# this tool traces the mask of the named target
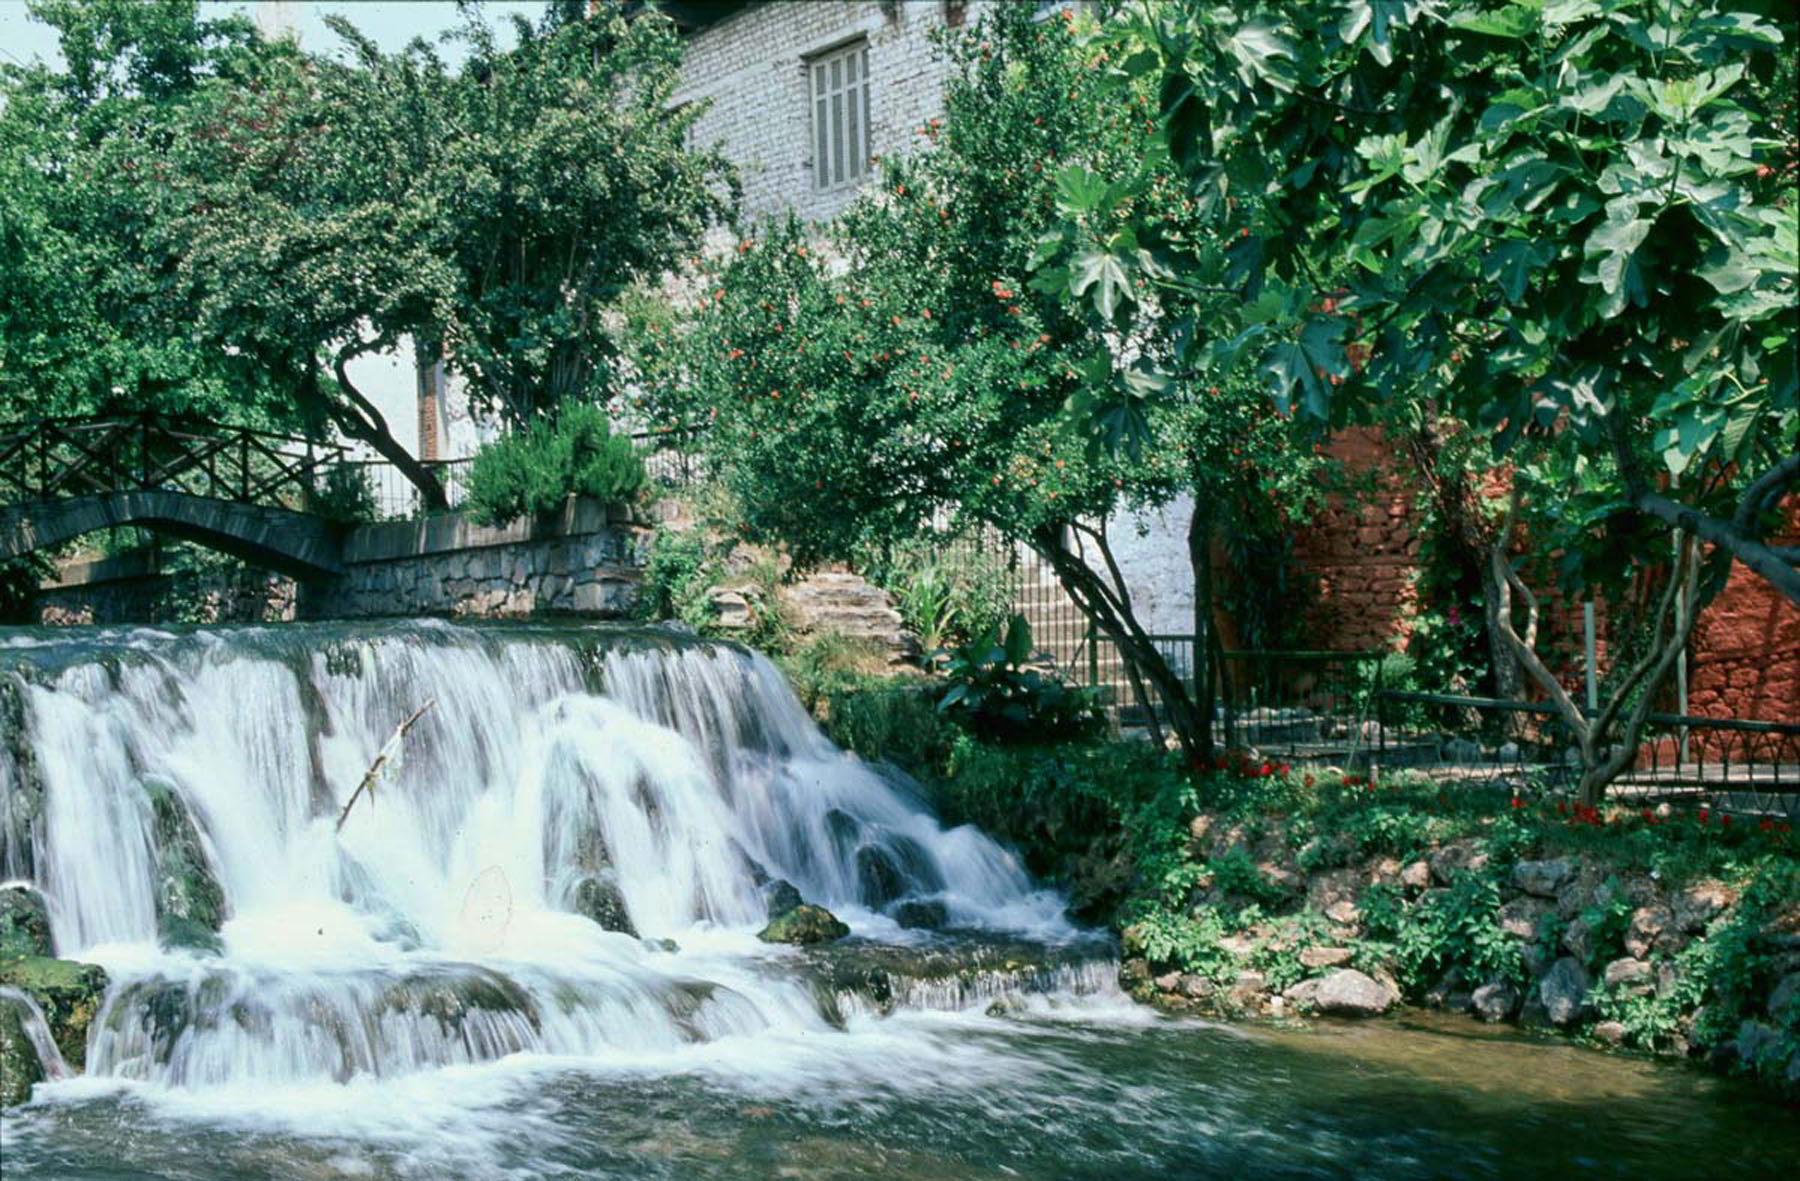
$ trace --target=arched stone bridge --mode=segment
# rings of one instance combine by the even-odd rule
[[[343,448],[256,429],[147,415],[116,418],[49,419],[0,427],[0,559],[52,547],[92,531],[131,524],[198,543],[293,576],[310,579],[342,573],[342,529],[308,508],[327,468],[345,461]]]

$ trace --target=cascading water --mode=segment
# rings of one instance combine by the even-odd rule
[[[0,631],[0,941],[50,938],[58,955],[103,965],[110,980],[81,1044],[70,1018],[99,988],[95,968],[0,955],[0,1097],[35,1083],[29,1103],[0,1111],[0,1158],[6,1181],[603,1178],[979,1181],[1152,1181],[1233,1176],[1535,1177],[1593,1170],[1651,1178],[1790,1174],[1800,1135],[1771,1105],[1687,1074],[1559,1046],[1408,1031],[1386,1023],[1310,1031],[1233,1029],[1161,1018],[1117,996],[1111,947],[1069,926],[1057,895],[1035,888],[1009,854],[975,830],[945,830],[916,799],[829,744],[760,657],[670,634],[597,628],[401,624],[200,630]],[[770,947],[756,938],[779,878],[850,923],[853,937],[816,948]],[[337,821],[377,754],[390,747],[400,761]],[[40,1005],[5,982],[31,964]],[[9,1076],[23,1046],[38,1068]],[[396,725],[424,707],[416,725],[396,744]],[[946,930],[907,929],[923,913]]]
[[[522,1053],[577,1056],[656,1051],[735,1036],[827,1030],[843,1016],[805,956],[757,942],[769,881],[783,878],[867,937],[920,941],[891,917],[900,903],[930,901],[951,929],[1017,932],[1058,943],[1074,937],[1056,894],[1036,889],[1009,853],[972,828],[946,830],[920,805],[825,739],[764,658],[668,634],[475,629],[423,622],[344,633],[305,628],[129,634],[95,658],[90,638],[13,649],[24,741],[0,745],[0,817],[37,817],[3,846],[6,874],[32,877],[46,898],[56,954],[105,966],[112,982],[89,1045],[87,1074],[179,1088],[237,1087],[392,1077]],[[225,914],[216,954],[159,946],[158,877],[169,871],[158,795],[176,800],[220,889]],[[606,889],[641,940],[576,914],[583,889]],[[384,744],[399,758],[336,827],[340,812]],[[1066,979],[1098,987],[1105,976],[1071,962]],[[429,703],[413,730],[395,743],[396,723]]]

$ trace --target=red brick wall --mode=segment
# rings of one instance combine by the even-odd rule
[[[1373,480],[1373,490],[1332,497],[1324,512],[1296,539],[1296,560],[1318,579],[1320,595],[1308,618],[1308,646],[1332,651],[1404,647],[1416,598],[1412,580],[1417,567],[1418,542],[1407,459],[1388,446],[1374,428],[1349,428],[1326,445],[1352,481]],[[1740,564],[1696,626],[1689,672],[1689,710],[1695,715],[1800,722],[1800,611]],[[1579,688],[1582,672],[1579,662],[1580,612],[1578,605],[1561,603],[1552,588],[1536,588],[1544,609],[1546,639],[1554,637],[1573,687]],[[1792,512],[1790,545],[1800,536],[1800,504]],[[1598,626],[1605,632],[1604,609]]]

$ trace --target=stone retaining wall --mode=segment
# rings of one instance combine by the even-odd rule
[[[49,625],[139,622],[237,622],[394,616],[515,617],[562,613],[604,619],[628,617],[634,605],[647,545],[648,523],[635,509],[573,498],[559,515],[545,519],[522,519],[499,527],[479,526],[456,513],[355,527],[343,538],[343,575],[306,583],[249,569],[197,576],[163,572],[147,550],[91,563],[69,564],[38,594],[39,620]]]

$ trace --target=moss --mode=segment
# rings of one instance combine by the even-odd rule
[[[0,890],[0,958],[52,955],[53,948],[46,906],[41,896],[34,889],[16,886]]]
[[[0,1110],[27,1102],[33,1085],[44,1078],[42,1065],[24,1027],[26,1011],[22,1004],[0,997]]]
[[[26,956],[0,961],[0,984],[11,985],[30,995],[43,1011],[53,1037],[65,1060],[72,1068],[79,1069],[84,1065],[88,1031],[101,1005],[108,983],[105,970],[95,965],[40,956]]]
[[[157,856],[156,907],[160,943],[166,948],[181,948],[216,953],[221,949],[218,932],[227,913],[224,894],[206,858],[196,825],[176,791],[167,784],[154,781],[147,785],[152,805]]]
[[[849,928],[826,909],[812,904],[802,904],[773,919],[757,936],[765,942],[804,945],[834,941],[849,934]]]

